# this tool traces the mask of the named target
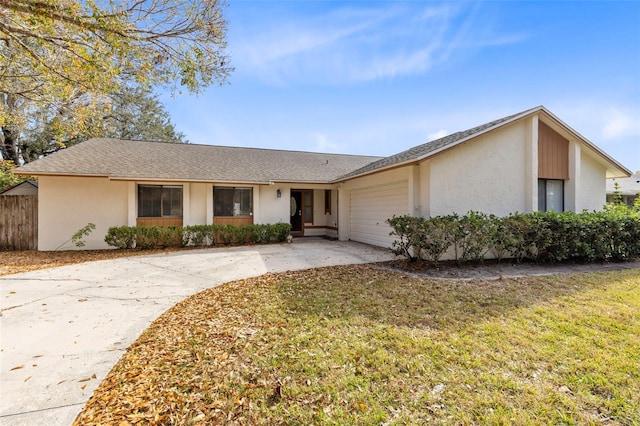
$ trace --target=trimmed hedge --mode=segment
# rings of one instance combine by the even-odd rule
[[[564,213],[538,212],[525,214],[515,213],[503,218],[472,211],[463,216],[450,215],[427,218],[408,216],[395,216],[387,220],[393,229],[390,234],[398,237],[391,247],[394,252],[411,260],[420,259],[436,263],[451,249],[456,261],[480,262],[490,253],[499,261],[505,258],[513,258],[517,261],[528,260],[551,263],[569,261],[582,262],[605,261],[624,261],[640,257],[640,211],[614,206],[607,206],[603,212]]]
[[[131,227],[127,226],[113,227],[109,228],[104,241],[111,246],[123,249],[128,248],[150,249],[159,248],[189,246],[210,246],[256,244],[275,242],[283,242],[290,233],[291,225],[286,223],[279,223],[275,224],[256,224],[239,226],[227,225],[198,225],[182,227],[139,226]]]

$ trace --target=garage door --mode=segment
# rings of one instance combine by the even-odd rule
[[[350,240],[386,247],[390,247],[395,238],[390,235],[391,229],[385,221],[394,215],[403,215],[408,213],[408,190],[406,180],[390,184],[351,191],[350,210]]]

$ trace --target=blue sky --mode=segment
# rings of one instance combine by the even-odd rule
[[[234,71],[228,85],[211,87],[199,96],[162,97],[175,125],[193,143],[387,156],[433,139],[539,105],[546,105],[554,114],[633,171],[640,170],[640,1],[544,1],[524,2],[518,1],[442,2],[244,1],[230,0],[225,13],[229,23],[228,42]]]

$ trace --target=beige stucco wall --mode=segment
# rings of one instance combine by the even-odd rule
[[[256,217],[254,217],[255,223],[289,223],[290,199],[290,185],[286,184],[276,184],[272,185],[264,185],[260,186],[259,195],[259,210],[255,208],[255,191],[254,194],[254,210]],[[281,192],[281,197],[277,198],[277,191],[279,188]]]
[[[188,183],[183,186],[189,186],[189,208],[188,225],[192,225],[207,224],[207,193],[212,190],[212,186],[210,184],[200,183]]]
[[[97,227],[90,235],[84,238],[85,244],[85,249],[97,249],[108,248],[104,238],[109,227],[127,224],[127,183],[110,181],[105,178],[85,178],[40,176],[39,181],[38,240],[38,249],[46,251],[59,249],[77,249],[70,240],[75,232],[89,223],[94,223]]]
[[[524,121],[520,121],[435,156],[431,159],[429,188],[430,198],[430,215],[434,216],[453,213],[464,214],[471,210],[480,211],[502,216],[514,211],[525,211],[526,205],[525,176],[526,172],[525,140],[527,128]]]
[[[84,239],[87,249],[98,249],[111,248],[103,241],[107,231],[110,226],[136,225],[137,213],[137,184],[162,184],[183,185],[183,201],[184,225],[209,224],[213,222],[213,186],[235,186],[226,184],[170,182],[138,182],[112,181],[106,178],[42,177],[40,179],[39,214],[39,250],[54,250],[64,243],[62,249],[77,249],[69,240],[72,234],[89,223],[96,224],[96,230]],[[290,184],[275,184],[273,185],[253,185],[254,195],[254,223],[290,223]],[[325,226],[335,226],[337,221],[338,207],[337,191],[333,189],[332,214],[324,214],[324,189],[335,188],[335,185],[319,185],[302,184],[295,185],[295,189],[314,189],[314,225],[322,228],[307,229],[305,235],[337,235],[336,230],[326,230]],[[281,190],[282,196],[277,198],[277,189]],[[244,187],[251,186],[237,184]]]
[[[586,210],[590,211],[595,210],[602,210],[606,201],[606,168],[597,161],[594,158],[585,148],[581,154],[580,179],[580,184],[579,199],[576,204],[579,211]]]

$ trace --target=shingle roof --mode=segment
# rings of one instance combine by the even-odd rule
[[[220,146],[124,140],[103,138],[94,138],[41,159],[27,164],[16,170],[23,174],[32,174],[92,176],[103,176],[119,179],[190,181],[264,183],[272,182],[330,182],[342,175],[381,158],[370,156],[363,156]]]
[[[54,175],[103,176],[117,179],[146,180],[265,183],[272,182],[328,183],[341,181],[396,166],[422,160],[492,130],[539,112],[545,119],[554,121],[571,133],[602,158],[607,167],[607,177],[629,176],[631,172],[592,143],[580,135],[541,105],[479,126],[419,145],[389,157],[362,156],[265,149],[124,140],[101,138],[92,139],[16,169],[17,174],[32,175],[46,174]]]
[[[0,191],[0,195],[2,195],[6,193],[19,187],[29,185],[33,187],[38,188],[38,181],[32,180],[28,180],[20,183],[16,185],[9,187],[4,190]]]
[[[517,117],[526,115],[540,107],[529,110],[508,116],[464,131],[458,132],[411,148],[405,151],[399,153],[368,164],[341,177],[341,179],[345,179],[369,173],[379,169],[383,169],[407,162],[422,160],[430,155],[456,145],[458,143],[480,134],[487,130],[508,122]]]

